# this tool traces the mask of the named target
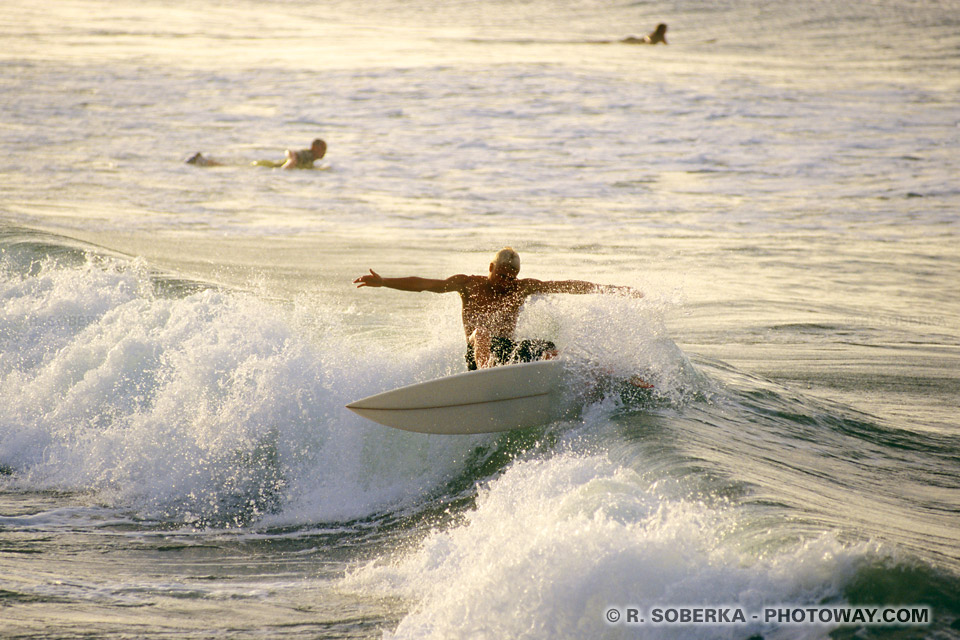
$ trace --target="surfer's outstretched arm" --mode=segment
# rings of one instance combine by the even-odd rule
[[[586,281],[576,280],[554,281],[543,281],[532,279],[526,279],[528,295],[543,293],[593,294],[604,294],[615,293],[639,298],[643,297],[643,292],[627,286],[607,285],[601,285]]]
[[[460,291],[467,277],[463,275],[457,275],[444,279],[432,279],[413,276],[396,278],[384,278],[370,268],[370,274],[359,277],[353,281],[358,288],[367,287],[384,287],[403,291],[416,292],[426,291],[440,293]]]

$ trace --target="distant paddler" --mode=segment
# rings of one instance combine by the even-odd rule
[[[253,163],[256,166],[262,166],[285,169],[311,169],[316,161],[324,157],[327,149],[327,145],[323,139],[314,139],[310,148],[306,149],[296,150],[287,149],[285,152],[285,160],[281,162],[274,162],[266,160],[257,161]]]
[[[630,287],[598,284],[579,280],[545,281],[529,278],[519,279],[520,257],[512,248],[506,247],[498,252],[490,264],[488,276],[457,274],[444,279],[414,277],[384,278],[371,269],[369,273],[352,281],[359,287],[385,287],[402,291],[443,293],[455,292],[459,294],[462,302],[462,321],[467,340],[466,362],[470,370],[515,362],[527,362],[554,357],[557,353],[556,346],[550,341],[539,339],[515,340],[515,333],[521,308],[528,297],[538,294],[566,293],[574,294],[609,293],[621,292],[634,297],[642,297],[643,293]]]
[[[310,169],[314,167],[314,163],[325,156],[327,149],[327,145],[323,139],[314,139],[310,148],[298,150],[286,149],[285,154],[285,159],[280,161],[260,160],[252,162],[252,166],[286,169]],[[207,167],[226,166],[223,162],[209,158],[198,152],[184,162],[197,166]]]
[[[620,41],[621,43],[636,44],[646,44],[650,45],[661,44],[667,45],[668,43],[665,37],[667,29],[667,24],[661,23],[657,25],[656,29],[649,34],[640,38],[630,36]]]

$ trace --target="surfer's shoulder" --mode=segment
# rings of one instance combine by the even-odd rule
[[[480,276],[474,276],[463,274],[455,274],[444,279],[442,287],[444,291],[461,291],[477,286],[480,282],[485,279]]]
[[[522,278],[518,280],[519,290],[525,295],[535,295],[544,291],[545,286],[545,282],[541,280],[533,278]]]
[[[457,274],[450,277],[450,280],[467,285],[468,284],[473,285],[486,283],[488,279],[486,276],[479,275]]]

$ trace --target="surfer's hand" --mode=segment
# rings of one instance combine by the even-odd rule
[[[354,280],[353,283],[357,284],[357,288],[366,287],[379,287],[383,286],[383,278],[371,269],[370,270],[370,275],[364,275]]]
[[[627,286],[605,285],[601,285],[601,292],[606,293],[611,293],[627,297],[641,298],[645,296],[642,291]]]

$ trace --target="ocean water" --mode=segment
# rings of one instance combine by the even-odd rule
[[[144,0],[7,0],[0,8],[0,485],[0,638],[960,638],[960,112],[960,4],[956,0],[776,1],[422,0]],[[656,385],[653,399],[591,398],[571,418],[529,431],[445,438],[390,430],[350,414],[345,403],[382,390],[464,370],[457,297],[355,288],[350,281],[372,267],[385,276],[484,273],[492,253],[506,244],[520,251],[525,276],[630,285],[645,291],[643,300],[594,295],[537,297],[525,305],[519,332],[555,340],[570,371],[641,375]],[[628,624],[628,609],[740,607],[746,612],[828,606],[928,607],[924,625],[799,624],[761,617],[734,624]],[[287,172],[249,165],[325,138],[329,152],[315,170]],[[667,22],[669,46],[634,46],[616,41],[650,31]],[[198,151],[224,164],[203,169],[183,162]]]

